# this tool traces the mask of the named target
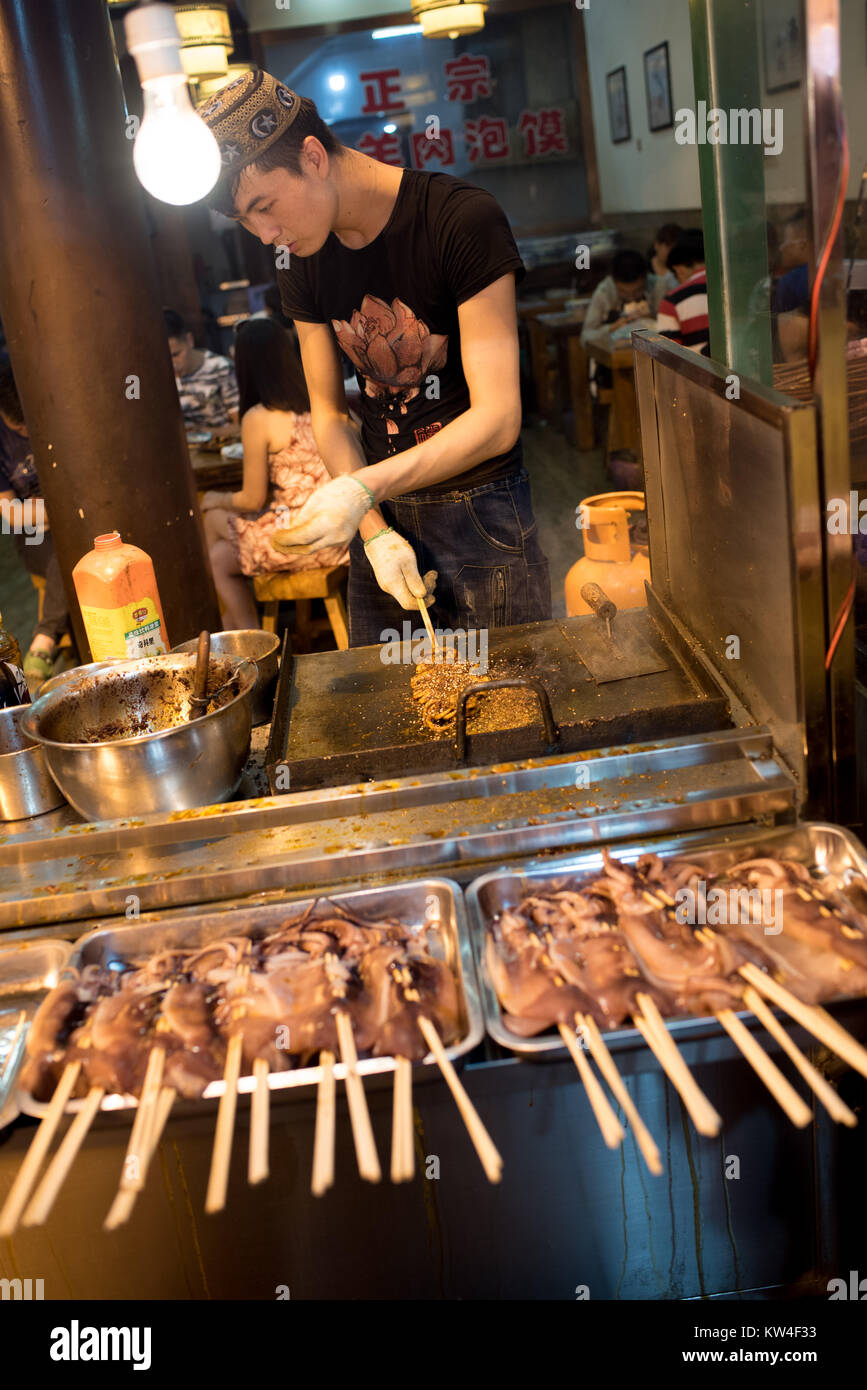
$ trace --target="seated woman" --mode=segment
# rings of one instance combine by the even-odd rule
[[[244,459],[242,489],[236,493],[207,492],[201,502],[204,524],[216,588],[221,602],[225,630],[258,628],[259,622],[255,602],[245,577],[268,572],[310,570],[349,562],[347,548],[331,546],[309,555],[283,555],[270,546],[272,532],[286,528],[299,508],[330,476],[318,453],[311,429],[309,400],[300,358],[288,333],[274,319],[250,320],[239,325],[235,339],[235,367],[240,394],[241,438]]]

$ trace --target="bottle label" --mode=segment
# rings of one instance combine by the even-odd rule
[[[81,611],[94,661],[140,657],[164,654],[167,650],[167,643],[159,618],[155,602],[148,597],[114,609],[105,609],[82,605]]]

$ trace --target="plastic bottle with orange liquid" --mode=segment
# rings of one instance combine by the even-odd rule
[[[151,558],[140,548],[122,541],[120,534],[115,531],[95,537],[93,549],[80,559],[73,569],[73,580],[94,662],[163,654],[170,649],[153,566]]]

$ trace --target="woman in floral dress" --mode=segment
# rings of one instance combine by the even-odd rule
[[[242,488],[236,493],[207,492],[202,500],[206,538],[226,630],[258,628],[260,619],[246,577],[263,573],[308,570],[348,563],[348,549],[335,545],[308,555],[283,555],[269,544],[272,533],[285,528],[317,488],[330,479],[317,450],[311,429],[309,400],[300,358],[287,331],[272,319],[246,321],[238,327],[235,346],[235,368],[240,393],[241,437],[244,455]]]

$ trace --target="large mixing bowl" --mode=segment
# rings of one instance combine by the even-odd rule
[[[195,656],[169,653],[163,656],[93,664],[74,669],[53,680],[47,693],[42,693],[22,717],[21,729],[42,745],[51,774],[72,806],[89,821],[195,808],[227,800],[238,786],[249,750],[252,723],[251,699],[258,672],[253,661],[211,660],[208,690],[214,692],[230,680],[207,714],[191,719]]]
[[[255,662],[258,670],[258,679],[252,695],[253,726],[269,723],[272,717],[279,662],[280,637],[262,630],[235,630],[212,633],[210,639],[210,650],[212,657],[246,658]],[[196,652],[199,639],[195,638],[172,648],[174,652]]]

